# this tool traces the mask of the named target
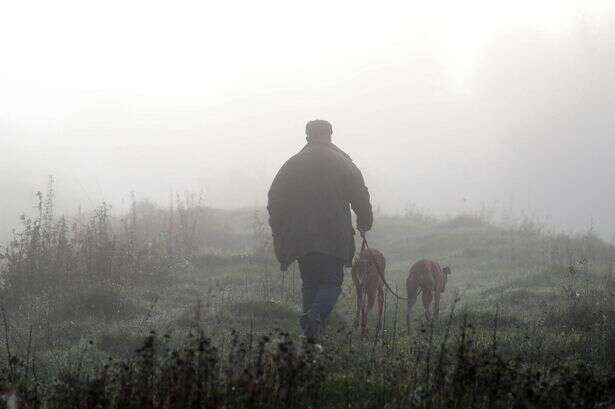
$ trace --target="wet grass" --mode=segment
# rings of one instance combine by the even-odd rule
[[[432,327],[424,322],[420,302],[415,309],[409,334],[405,327],[405,305],[387,293],[383,333],[372,332],[363,339],[352,326],[355,310],[354,290],[348,276],[322,345],[324,349],[299,340],[300,282],[296,266],[282,274],[270,258],[218,251],[189,257],[162,258],[155,276],[142,275],[140,266],[133,281],[120,284],[101,280],[85,285],[78,279],[57,296],[6,297],[6,324],[2,331],[4,362],[0,361],[0,383],[16,385],[33,407],[167,408],[192,407],[455,407],[606,406],[615,393],[612,374],[615,369],[615,359],[610,352],[615,344],[615,279],[610,272],[613,248],[592,238],[551,236],[533,231],[498,228],[480,220],[461,219],[442,222],[420,217],[380,216],[369,242],[388,256],[387,278],[403,294],[407,268],[419,258],[431,258],[452,266],[453,272],[442,301],[441,317]],[[235,212],[225,217],[249,220],[251,216]],[[218,222],[221,226],[236,226],[239,221]],[[216,244],[209,238],[208,249]],[[253,235],[247,228],[243,236]]]

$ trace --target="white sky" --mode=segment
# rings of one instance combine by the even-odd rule
[[[539,30],[561,30],[577,19],[597,16],[614,5],[612,1],[581,1],[547,0],[495,1],[491,0],[438,2],[422,1],[385,2],[329,1],[294,2],[290,1],[166,1],[20,1],[0,1],[0,112],[4,118],[44,127],[101,100],[118,101],[128,110],[206,109],[231,102],[239,95],[264,91],[277,85],[306,88],[322,81],[332,84],[356,74],[361,68],[369,69],[369,62],[394,62],[400,55],[419,52],[426,45],[440,58],[450,76],[453,86],[463,88],[482,47],[499,26],[524,24]]]
[[[528,30],[544,37],[558,36],[580,21],[596,25],[615,8],[613,0],[419,1],[388,2],[330,1],[62,1],[0,0],[0,149],[9,149],[0,170],[15,185],[38,184],[31,189],[39,189],[47,174],[55,174],[60,187],[87,195],[91,203],[125,197],[132,188],[142,197],[166,198],[171,190],[204,188],[215,193],[210,198],[211,205],[236,206],[263,204],[267,186],[280,164],[301,146],[304,122],[319,116],[332,121],[336,140],[364,169],[377,203],[399,211],[411,200],[440,212],[458,208],[458,204],[437,208],[439,200],[429,187],[411,185],[404,194],[396,183],[387,179],[390,174],[406,176],[415,183],[425,177],[441,182],[467,170],[469,175],[450,196],[459,201],[468,194],[480,204],[480,186],[472,182],[498,165],[487,160],[503,148],[501,142],[476,132],[472,125],[464,125],[465,141],[453,136],[459,115],[480,116],[470,104],[462,113],[445,108],[465,95],[473,94],[483,51],[500,32]],[[456,158],[453,166],[437,168],[438,161],[447,161],[449,153]],[[232,186],[240,178],[245,179],[240,189]],[[478,162],[485,168],[471,174]],[[412,152],[423,154],[408,160]]]

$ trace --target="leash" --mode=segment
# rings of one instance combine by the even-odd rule
[[[397,299],[402,300],[408,300],[408,299],[397,294],[391,287],[386,280],[384,274],[381,270],[379,265],[370,252],[369,254],[369,258],[372,264],[374,264],[378,273],[384,284],[391,294],[393,294]],[[361,252],[366,249],[370,249],[364,232],[360,232],[361,238],[362,236],[362,241]]]

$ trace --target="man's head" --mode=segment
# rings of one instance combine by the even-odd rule
[[[306,132],[308,142],[317,141],[331,141],[332,130],[332,126],[329,122],[324,120],[317,119],[310,121],[306,124]]]

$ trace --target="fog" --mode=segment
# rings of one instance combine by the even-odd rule
[[[55,177],[59,207],[66,212],[92,207],[104,200],[122,210],[130,193],[165,204],[173,193],[204,191],[207,206],[230,208],[265,205],[268,186],[280,165],[305,144],[304,123],[318,117],[332,122],[334,142],[350,154],[364,173],[374,203],[382,212],[402,212],[410,206],[434,215],[449,215],[464,211],[486,211],[499,220],[526,216],[563,230],[584,231],[592,227],[610,241],[615,231],[615,186],[609,178],[615,170],[615,153],[612,148],[615,115],[615,7],[606,2],[524,1],[513,4],[475,0],[460,6],[455,2],[431,6],[421,3],[379,4],[377,8],[349,3],[310,2],[306,7],[274,2],[212,4],[108,3],[95,6],[83,2],[13,3],[0,12],[0,238],[18,222],[19,213],[32,210],[35,190],[44,189],[48,174]]]

